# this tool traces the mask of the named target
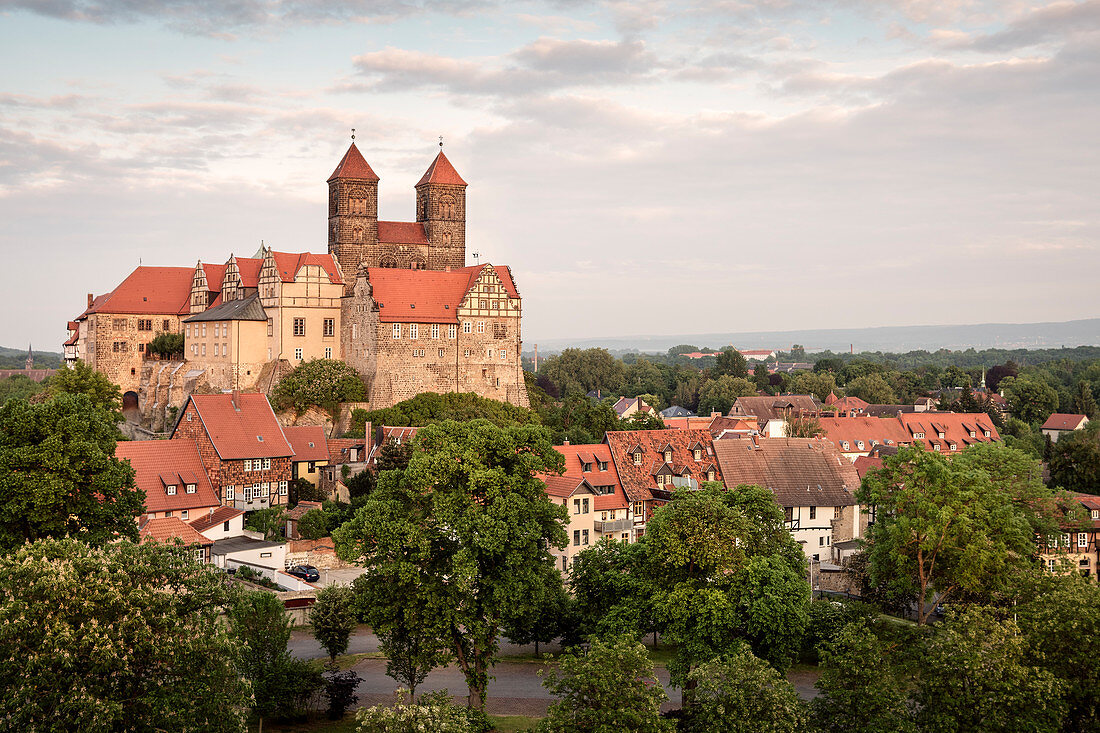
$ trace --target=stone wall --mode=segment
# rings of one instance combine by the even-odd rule
[[[140,387],[144,362],[144,350],[157,334],[165,332],[178,333],[182,330],[180,316],[173,314],[130,315],[126,314],[94,313],[88,316],[87,363],[104,374],[123,391],[137,391]]]

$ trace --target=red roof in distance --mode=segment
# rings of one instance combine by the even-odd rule
[[[110,293],[97,299],[85,313],[103,313],[167,315],[189,313],[191,287],[194,271],[194,267],[163,267],[139,266]]]
[[[466,186],[468,185],[461,177],[441,150],[416,185],[417,187],[427,184],[440,184]]]
[[[312,461],[329,461],[329,455],[327,441],[322,426],[303,425],[305,426],[292,426],[283,428],[284,434],[294,450],[293,460],[297,462]]]
[[[151,519],[138,531],[142,541],[153,541],[171,544],[177,539],[181,540],[186,545],[193,545],[208,546],[212,545],[213,541],[200,534],[197,530],[185,523],[177,517]]]
[[[1079,414],[1069,414],[1053,413],[1040,428],[1047,430],[1075,430],[1079,428],[1083,422],[1087,422],[1087,416]]]
[[[335,179],[358,179],[376,181],[380,179],[371,168],[353,142],[328,180],[330,182]]]
[[[161,513],[169,511],[198,510],[221,505],[211,485],[197,448],[193,441],[148,440],[144,441],[122,441],[117,444],[115,455],[119,460],[128,460],[135,471],[135,484],[146,493],[145,506],[147,513]],[[185,493],[188,482],[196,485],[195,494]],[[168,484],[176,486],[174,495],[167,494]]]

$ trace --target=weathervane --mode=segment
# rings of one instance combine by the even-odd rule
[[[442,151],[443,145],[443,136],[439,136],[439,146]]]
[[[351,139],[354,144],[355,136],[355,128],[351,128]]]

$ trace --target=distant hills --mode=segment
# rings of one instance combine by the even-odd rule
[[[789,349],[794,344],[802,344],[808,352],[824,351],[845,352],[851,348],[857,353],[862,351],[903,352],[917,350],[1014,349],[1035,349],[1100,345],[1100,317],[1073,321],[1014,324],[933,325],[852,329],[829,329],[691,334],[667,336],[646,335],[575,339],[547,339],[538,341],[540,352],[549,353],[572,347],[584,348],[601,347],[614,351],[635,351],[662,353],[679,344],[691,344],[701,347],[720,348],[731,344],[742,349]],[[528,352],[534,344],[529,341],[525,345]]]
[[[18,369],[23,368],[27,352],[27,348],[10,348],[0,346],[0,368],[10,369],[14,368]],[[35,349],[33,353],[36,368],[58,368],[63,360],[63,354],[59,352],[40,351]]]

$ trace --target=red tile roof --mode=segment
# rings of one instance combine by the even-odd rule
[[[956,446],[955,450],[962,450],[971,444],[1000,441],[1000,437],[989,416],[984,413],[941,413],[925,412],[901,414],[898,418],[911,435],[912,443],[921,442],[928,450],[938,450],[945,453],[951,452],[951,443]],[[916,433],[924,433],[925,439],[916,438]],[[991,432],[989,438],[984,435],[985,431]],[[939,438],[939,432],[944,432],[944,438]],[[973,430],[975,437],[968,435]]]
[[[197,410],[208,435],[220,457],[224,460],[293,456],[294,452],[284,434],[265,395],[254,393],[240,393],[238,397],[240,410],[235,409],[233,394],[193,395],[189,398]],[[187,410],[186,403],[181,414]]]
[[[461,177],[441,150],[416,185],[418,187],[425,184],[441,184],[467,186],[468,185]]]
[[[230,506],[222,506],[209,513],[205,514],[200,517],[189,522],[192,527],[200,532],[233,519],[244,514],[244,511]]]
[[[135,484],[146,492],[145,511],[149,513],[160,513],[168,511],[199,511],[221,505],[211,485],[197,448],[192,441],[149,440],[145,441],[122,441],[116,445],[115,458],[129,460],[135,471]],[[196,485],[195,494],[185,493],[188,482]],[[174,496],[167,494],[167,485],[176,485]]]
[[[698,481],[705,481],[707,471],[712,468],[715,472],[715,480],[722,481],[721,471],[713,452],[713,442],[708,430],[688,430],[667,429],[642,431],[609,431],[604,438],[611,451],[622,488],[630,501],[645,501],[653,498],[652,490],[658,488],[655,476],[666,465],[676,476],[690,475]],[[696,462],[691,447],[697,443],[703,444],[702,459]],[[670,464],[665,463],[662,450],[666,445],[672,448],[672,460]],[[633,456],[639,449],[642,454],[640,465],[635,463]],[[667,485],[659,488],[673,488]]]
[[[1046,420],[1041,429],[1048,430],[1076,430],[1087,420],[1087,416],[1079,414],[1068,414],[1054,413]]]
[[[347,179],[360,179],[376,181],[380,179],[371,168],[353,142],[328,180],[331,181],[338,178]]]
[[[329,451],[326,438],[322,426],[305,426],[298,426],[284,427],[283,432],[294,452],[293,461],[297,462],[312,461],[329,461]]]
[[[862,456],[858,456],[853,464],[861,481],[871,469],[879,469],[884,467],[884,460],[880,457]]]
[[[373,299],[379,304],[379,318],[381,322],[394,323],[457,323],[457,309],[486,267],[492,267],[510,297],[519,298],[507,267],[487,264],[454,269],[450,271],[420,270],[389,268],[368,268],[367,275],[372,288]]]
[[[757,418],[762,427],[771,419],[780,419],[789,414],[793,416],[818,414],[822,405],[811,395],[789,395],[739,397],[728,415],[732,417],[741,417],[752,416]]]
[[[860,478],[853,464],[842,456],[834,444],[827,440],[788,438],[757,438],[741,440],[715,441],[714,448],[722,469],[726,486],[730,489],[740,485],[761,485],[773,491],[778,502],[784,507],[803,506],[848,506],[855,503],[853,493],[860,484]]]
[[[99,297],[85,313],[172,315],[189,313],[191,286],[195,268],[181,267],[161,267],[139,266],[110,293]]]
[[[351,448],[360,448],[358,462],[365,462],[367,459],[365,454],[366,448],[366,438],[335,438],[327,440],[329,455],[329,465],[340,465],[349,462],[349,454]]]
[[[911,445],[912,437],[901,422],[896,418],[858,417],[819,417],[818,421],[825,436],[843,452],[869,452],[874,445]],[[858,447],[861,440],[864,447]]]
[[[378,241],[382,243],[415,244],[430,244],[422,222],[377,221]]]
[[[620,483],[617,470],[608,445],[602,443],[598,444],[564,445],[554,447],[565,457],[565,476],[581,478],[598,491],[594,507],[599,510],[625,508],[629,505],[626,496]],[[583,471],[585,462],[592,465],[590,471]],[[600,471],[599,462],[606,463],[606,470]],[[604,487],[611,487],[610,493],[604,493]]]
[[[568,498],[584,483],[583,479],[575,476],[559,476],[551,474],[539,474],[536,476],[546,484],[546,492],[548,496],[559,498]]]
[[[175,539],[179,539],[186,545],[212,546],[213,541],[200,534],[197,530],[185,523],[177,517],[168,517],[148,520],[144,526],[140,528],[139,533],[142,541],[152,541],[166,543],[173,543]]]
[[[271,252],[282,282],[293,282],[302,268],[306,266],[320,266],[327,275],[331,283],[342,284],[343,280],[335,260],[331,254]]]
[[[236,260],[240,277],[240,286],[249,288],[258,287],[259,281],[259,275],[262,268],[263,260],[258,258],[247,258],[237,257]]]

